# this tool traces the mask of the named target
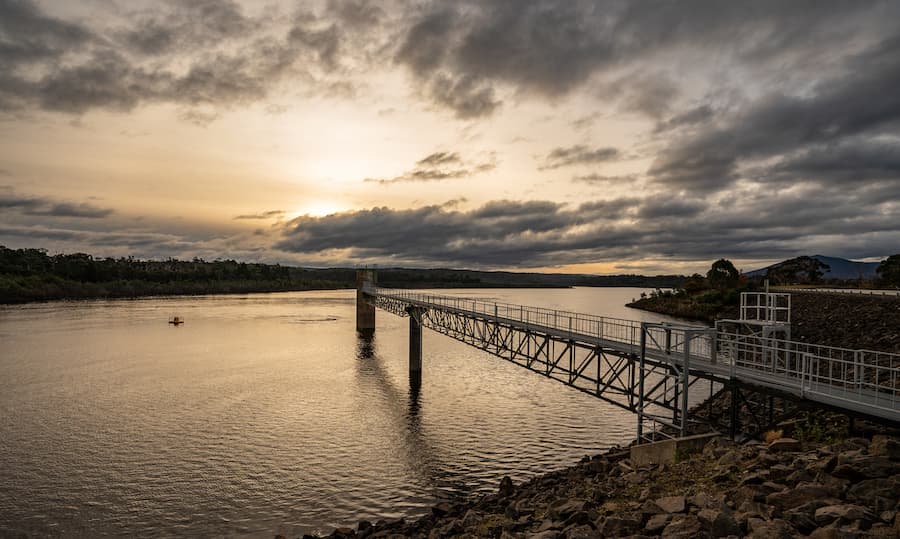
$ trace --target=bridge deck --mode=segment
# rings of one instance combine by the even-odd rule
[[[616,352],[621,355],[670,365],[693,375],[723,381],[736,381],[743,384],[771,389],[838,408],[900,422],[900,355],[864,350],[852,350],[749,335],[741,335],[705,327],[670,324],[651,324],[579,313],[474,299],[376,288],[365,291],[380,306],[401,315],[406,307],[413,307],[426,312],[434,310],[476,320],[486,321]]]

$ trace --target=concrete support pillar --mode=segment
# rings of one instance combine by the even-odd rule
[[[420,380],[422,368],[422,310],[414,307],[410,307],[406,310],[409,314],[409,371],[411,380]]]
[[[357,270],[356,281],[357,288],[356,309],[356,327],[358,332],[365,335],[370,335],[374,333],[375,329],[375,308],[374,304],[370,302],[365,293],[365,287],[374,287],[376,282],[376,277],[375,270],[369,269],[362,269]]]

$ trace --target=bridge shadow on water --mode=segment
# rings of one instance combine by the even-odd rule
[[[389,428],[394,431],[397,443],[396,451],[402,458],[410,475],[420,481],[422,486],[428,490],[430,495],[438,499],[451,499],[463,497],[468,493],[463,470],[454,470],[454,458],[450,455],[442,455],[440,448],[430,437],[422,421],[422,376],[409,375],[404,367],[403,372],[409,376],[406,389],[390,373],[377,349],[377,340],[374,335],[357,333],[356,371],[357,379],[361,391],[373,396],[369,405],[379,405],[378,415],[387,418],[388,422],[372,425],[372,428]]]

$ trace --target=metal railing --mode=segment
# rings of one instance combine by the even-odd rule
[[[524,327],[549,330],[568,335],[593,338],[614,342],[635,352],[639,351],[641,330],[641,323],[635,321],[546,308],[482,300],[474,298],[428,294],[393,289],[371,288],[366,293],[400,300],[422,307],[438,307],[504,321],[513,322]]]
[[[732,377],[749,378],[798,390],[801,396],[819,395],[835,399],[863,404],[885,410],[900,412],[900,355],[883,352],[833,347],[720,331],[717,335],[720,363],[731,366]]]
[[[549,331],[581,339],[598,339],[607,345],[614,343],[619,350],[636,354],[640,353],[642,330],[646,335],[644,344],[646,355],[678,362],[690,361],[691,368],[706,368],[730,378],[759,383],[793,392],[807,398],[818,396],[820,401],[855,403],[854,408],[864,411],[880,410],[895,418],[900,418],[900,354],[824,346],[700,327],[660,323],[648,323],[560,310],[469,298],[370,287],[365,290],[368,294],[396,299],[408,304],[426,308],[438,308],[472,316],[487,318],[541,331]]]

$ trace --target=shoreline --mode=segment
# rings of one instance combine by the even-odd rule
[[[865,433],[850,432],[844,416],[819,414],[785,423],[769,442],[754,440],[737,443],[720,436],[713,438],[694,454],[677,454],[674,462],[643,464],[633,461],[629,450],[616,447],[597,455],[585,457],[575,465],[536,477],[516,486],[506,477],[499,482],[497,492],[456,503],[441,502],[434,505],[430,513],[418,518],[376,522],[360,521],[355,528],[341,527],[324,536],[305,534],[302,539],[325,537],[333,539],[423,537],[434,539],[450,537],[498,537],[502,539],[569,539],[599,537],[658,537],[681,538],[708,537],[896,537],[900,532],[900,439],[897,432],[870,425]]]

